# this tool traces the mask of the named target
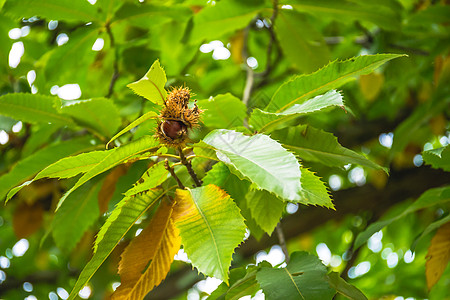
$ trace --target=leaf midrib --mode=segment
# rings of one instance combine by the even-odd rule
[[[249,158],[242,155],[237,154],[237,153],[224,150],[216,150],[219,151],[229,153],[235,155],[244,159],[249,162],[250,162],[259,167],[259,169],[260,169],[264,170],[267,174],[271,174],[270,175],[269,177],[274,178],[276,182],[282,182],[280,183],[284,186],[282,181],[278,180],[278,177],[274,176],[271,171],[268,170],[262,166],[258,163],[254,161]],[[238,168],[238,171],[247,177],[249,176],[247,175],[240,170]],[[229,158],[228,154],[227,157]]]
[[[289,271],[285,268],[283,270],[287,273],[289,278],[292,282],[296,289],[298,293],[302,298],[304,300],[305,300],[305,299],[298,287]]]
[[[258,131],[263,132],[264,132],[266,127],[267,128],[273,126],[274,122],[276,126],[276,124],[281,122],[285,122],[296,117],[307,114],[317,112],[330,107],[333,106],[340,106],[337,104],[333,104],[331,105],[322,107],[317,109],[301,112],[295,112],[287,114],[283,114],[282,112],[278,113],[272,113],[261,110],[258,110],[264,115],[274,116],[281,117],[267,123]],[[309,100],[314,99],[313,97]],[[308,103],[306,102],[305,102],[301,104]]]
[[[89,281],[103,263],[109,256],[113,251],[115,247],[122,239],[134,224],[136,222],[132,222],[125,232],[123,234],[120,239],[115,242],[115,244],[106,254],[102,255],[103,257],[100,262],[91,274],[88,275],[86,279],[83,279],[83,286]],[[161,191],[163,192],[159,195],[149,203],[145,209],[134,219],[137,220],[159,199],[166,194],[167,191]],[[123,206],[121,210],[115,219],[111,222],[110,226],[115,222],[122,212]],[[99,246],[102,241],[104,242],[104,235],[97,245],[97,250],[98,248],[98,244]],[[73,298],[77,295],[72,295],[73,291],[72,290],[71,295],[68,299],[75,299]],[[99,252],[94,252],[94,256]],[[78,280],[74,287],[74,288],[77,286]],[[82,286],[80,286],[78,290],[79,291],[80,290]],[[90,260],[87,265],[85,267],[89,264]],[[77,279],[80,280],[80,277]],[[105,235],[107,232],[106,230]],[[133,197],[128,197],[131,198]]]
[[[37,108],[27,106],[19,105],[13,103],[3,102],[0,101],[0,106],[9,106],[16,109],[23,110],[24,110],[31,114],[39,114],[45,116],[43,117],[48,116],[61,120],[62,123],[67,123],[71,124],[72,123],[72,119],[68,118],[66,118],[56,112],[51,112],[43,110],[40,110]],[[35,122],[40,122],[38,121],[32,121]]]
[[[382,59],[384,60],[376,61],[362,68],[346,74],[324,84],[316,88],[309,91],[289,102],[276,111],[277,113],[284,110],[285,109],[296,102],[303,98],[305,98],[312,94],[316,93],[317,92],[322,89],[326,89],[329,86],[334,84],[334,83],[346,78],[347,77],[351,77],[355,75],[359,72],[363,72],[364,70],[369,69],[374,65],[379,64],[383,64],[381,63],[387,59]]]
[[[112,160],[114,161],[110,165],[103,167],[100,171],[96,170],[93,172],[98,172],[95,174],[99,174],[105,171],[105,167],[107,169],[112,168],[112,164],[116,165],[121,163],[134,156],[142,153],[148,151],[153,148],[157,148],[159,146],[153,146],[153,147],[141,149],[140,151],[135,151],[125,156],[118,160]],[[85,183],[87,180],[83,177],[87,177],[87,175],[91,176],[93,174],[89,174],[95,167],[85,173],[85,174],[82,178],[80,178],[79,182],[81,182],[81,179],[82,179],[86,180],[84,181],[80,184],[76,183],[74,187],[78,187]],[[116,151],[113,151],[112,153],[108,155],[102,160],[97,164],[97,166],[103,163],[109,159],[110,159],[112,155],[116,154]]]
[[[361,158],[356,156],[341,154],[326,152],[310,148],[300,147],[302,146],[296,146],[289,144],[284,144],[287,148],[308,152],[318,153],[326,156],[335,157],[349,158],[361,160]],[[347,150],[350,151],[352,150]]]
[[[220,267],[221,275],[226,274],[223,269],[222,263],[220,259],[220,256],[215,236],[209,223],[206,217],[201,209],[198,205],[198,203],[194,200],[196,200],[193,195],[191,190],[189,188],[189,191],[192,201],[197,209],[200,215],[204,221],[208,228],[213,241],[215,247],[214,248],[216,251],[217,258],[219,267]]]
[[[95,165],[94,166],[99,164],[99,162],[95,163],[92,163],[74,167],[70,168],[65,168],[62,170],[54,171],[50,173],[42,175],[40,175],[38,174],[34,180],[33,178],[33,181],[39,179],[47,177],[50,178],[55,178],[54,174],[61,173],[59,172],[65,171],[69,171],[87,167],[91,166]],[[75,176],[80,173],[85,173],[89,171],[89,170],[85,172],[80,171],[76,174],[72,176]],[[68,178],[66,177],[56,176],[59,178]],[[44,168],[43,172],[45,170]],[[70,177],[72,177],[71,175]]]
[[[132,288],[128,295],[133,295],[138,287],[140,287],[140,283],[145,279],[147,279],[145,275],[148,273],[146,272],[151,272],[152,269],[157,271],[154,266],[155,259],[154,258],[163,250],[164,250],[162,245],[168,238],[167,230],[169,226],[169,223],[172,217],[173,212],[173,208],[171,208],[171,211],[168,216],[165,223],[164,227],[163,232],[160,236],[158,241],[156,251],[154,251],[154,255],[150,258],[149,259],[150,263],[147,269],[142,274],[139,278],[135,285]]]

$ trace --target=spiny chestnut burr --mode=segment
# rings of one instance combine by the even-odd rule
[[[162,144],[164,144],[170,147],[179,147],[184,146],[188,139],[188,132],[189,130],[198,126],[199,118],[202,111],[201,111],[195,103],[192,108],[189,108],[189,103],[191,96],[189,88],[184,87],[174,88],[168,95],[164,103],[164,106],[161,111],[158,120],[158,125],[156,135]]]

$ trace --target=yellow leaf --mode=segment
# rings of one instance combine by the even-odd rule
[[[113,294],[110,299],[141,299],[165,278],[168,273],[175,254],[178,252],[181,242],[178,229],[174,226],[174,222],[172,214],[174,204],[168,204],[163,201],[149,224],[129,245],[122,254],[119,266],[119,272],[121,279],[121,284]]]
[[[177,205],[174,210],[174,218],[177,227],[180,231],[183,247],[190,260],[192,265],[200,272],[208,276],[214,277],[223,281],[228,284],[228,272],[232,259],[232,255],[236,247],[243,241],[245,234],[245,223],[238,207],[227,193],[219,187],[212,184],[204,186],[185,190],[177,189],[175,197],[177,200]]]
[[[430,289],[438,282],[444,271],[447,265],[450,258],[450,221],[440,227],[437,231],[435,235],[432,239],[426,258],[427,258],[426,267],[426,276],[428,289]]]
[[[376,99],[380,92],[384,83],[384,75],[380,73],[371,73],[367,75],[361,75],[359,81],[359,83],[360,89],[363,95],[368,101],[372,101]]]

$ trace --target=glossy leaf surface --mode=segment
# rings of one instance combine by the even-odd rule
[[[176,190],[176,197],[177,205],[175,215],[175,225],[179,229],[184,249],[192,263],[199,271],[209,276],[213,276],[228,283],[228,270],[231,264],[232,255],[236,247],[242,242],[245,232],[244,218],[240,214],[238,208],[229,195],[217,186],[211,184],[206,186],[198,188],[185,190]]]
[[[294,201],[300,199],[300,166],[294,155],[286,150],[277,142],[268,136],[261,134],[255,135],[250,137],[238,132],[229,130],[215,130],[206,136],[203,141],[207,144],[215,148],[217,157],[228,166],[230,170],[241,178],[246,178],[255,184],[260,189],[264,189],[275,194],[284,199]]]

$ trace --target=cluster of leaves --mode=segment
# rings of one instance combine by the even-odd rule
[[[287,204],[334,208],[330,193],[320,177],[356,165],[372,170],[374,185],[378,178],[385,178],[391,162],[402,165],[398,154],[407,153],[411,143],[424,143],[431,134],[421,126],[430,120],[440,120],[439,133],[449,124],[442,115],[448,108],[448,57],[441,58],[448,46],[437,38],[428,44],[428,51],[436,53],[435,86],[422,88],[426,98],[394,131],[394,143],[387,154],[368,142],[379,164],[340,144],[333,133],[340,124],[347,122],[345,131],[350,131],[352,115],[365,119],[393,118],[402,110],[409,87],[419,84],[396,68],[414,73],[415,62],[401,54],[379,54],[358,56],[362,42],[354,43],[361,30],[367,39],[369,53],[396,52],[386,48],[401,23],[402,6],[396,2],[384,1],[376,6],[360,1],[246,1],[230,0],[209,4],[199,1],[141,4],[111,0],[100,0],[95,3],[48,0],[40,1],[0,1],[2,9],[0,28],[4,33],[17,24],[16,18],[39,16],[20,21],[33,32],[21,41],[26,50],[18,67],[0,66],[3,72],[0,101],[1,120],[10,135],[10,142],[2,149],[0,187],[0,198],[8,201],[5,220],[12,219],[15,236],[32,240],[32,253],[40,253],[39,243],[46,249],[48,258],[54,251],[64,263],[68,252],[74,252],[69,264],[82,269],[81,274],[60,276],[61,284],[72,289],[70,300],[90,281],[98,296],[114,278],[110,276],[92,276],[96,273],[111,273],[100,268],[109,257],[114,270],[118,268],[121,284],[112,294],[112,298],[141,299],[179,265],[172,260],[182,245],[193,267],[203,274],[224,281],[209,298],[239,299],[262,289],[267,299],[330,299],[337,293],[351,299],[366,299],[363,293],[326,267],[316,256],[290,245],[290,261],[282,266],[238,264],[229,272],[235,250],[246,238],[246,227],[257,240],[273,233],[278,223],[285,217]],[[205,111],[202,117],[203,128],[192,135],[193,143],[180,154],[161,145],[153,137],[157,114],[167,95],[165,87],[186,83],[199,95],[198,106]],[[448,215],[444,213],[442,217],[431,222],[413,242],[412,249],[426,236],[438,229],[430,244],[426,272],[429,290],[439,280],[449,259]],[[393,222],[428,209],[431,213],[438,207],[446,212],[450,194],[449,186],[430,189],[400,213],[365,227],[354,240],[353,250],[360,248],[372,235]],[[405,17],[408,21],[403,30],[406,38],[424,30],[423,39],[446,36],[448,29],[443,25],[448,6],[436,5]],[[223,63],[199,54],[198,48],[202,43],[219,38],[230,41],[231,59]],[[47,94],[53,86],[77,82],[86,100],[64,100]],[[448,146],[422,152],[424,162],[449,172]],[[324,33],[351,36],[331,51]],[[49,44],[41,45],[50,36],[44,20],[61,20]],[[57,36],[65,32],[70,33],[67,45],[55,46]],[[99,37],[108,41],[99,53],[90,50]],[[9,128],[19,120],[26,128],[16,136]],[[0,52],[7,53],[12,42],[2,35]],[[30,70],[36,70],[37,77],[27,85],[23,76]],[[251,55],[261,64],[253,71],[245,62]],[[203,183],[199,186],[185,166],[192,167]],[[130,84],[151,62],[156,61],[141,79]],[[150,101],[144,101],[124,88],[127,84],[136,94]],[[388,70],[385,88],[381,65]],[[401,53],[411,45],[400,41]],[[4,237],[15,241],[11,228]],[[51,234],[58,249],[47,238]],[[333,29],[337,20],[344,23]],[[69,277],[79,278],[69,284]]]
[[[276,140],[265,134],[260,133],[249,136],[238,131],[227,129],[214,129],[198,143],[192,146],[194,153],[192,160],[197,156],[219,162],[204,177],[204,186],[183,190],[177,189],[174,196],[169,192],[174,189],[163,161],[156,160],[116,206],[98,233],[95,243],[93,256],[82,272],[73,290],[71,297],[76,295],[136,222],[155,206],[159,206],[144,231],[124,250],[119,268],[122,284],[111,297],[141,299],[165,278],[181,243],[193,265],[202,273],[222,280],[228,285],[228,273],[234,249],[243,241],[246,227],[240,210],[248,220],[254,220],[248,226],[251,232],[263,231],[271,234],[282,216],[286,202],[334,207],[324,183],[312,172],[301,167],[297,157],[282,146],[289,148],[300,158],[320,161],[331,166],[354,163],[382,169],[363,156],[341,146],[331,134],[304,125],[294,128],[298,132],[287,131],[285,119],[318,111],[330,107],[344,105],[341,94],[333,90],[322,95],[318,95],[331,88],[338,88],[357,74],[370,72],[381,64],[400,55],[375,55],[355,58],[344,62],[334,62],[313,74],[299,77],[282,85],[264,111],[257,109],[249,118],[249,123],[256,131],[265,132],[275,123],[277,130],[272,133]],[[31,180],[9,191],[7,201],[24,187],[41,178],[70,178],[82,174],[71,189],[62,196],[56,207],[55,221],[60,220],[63,214],[74,214],[73,194],[81,187],[96,176],[119,165],[142,159],[163,158],[162,147],[152,136],[145,136],[110,150],[88,152],[63,158],[43,169]],[[335,292],[326,281],[326,268],[321,264],[320,259],[299,254],[298,260],[293,260],[286,269],[290,275],[299,277],[292,291],[286,291],[286,296],[298,290],[308,298],[321,297],[330,298]],[[166,77],[162,69],[156,61],[142,79],[129,85],[138,94],[157,104],[164,101]],[[5,107],[4,113],[28,121],[30,103],[38,101],[42,96],[28,94],[9,94],[0,98]],[[276,297],[280,283],[270,280],[274,274],[269,270],[263,268],[260,272],[254,272],[268,297]],[[121,134],[148,119],[154,112],[148,112],[112,138],[118,138]],[[33,107],[33,116],[48,113],[45,108]],[[277,95],[296,93],[296,98]],[[24,102],[16,101],[17,96],[25,98]],[[55,109],[54,115],[65,114]],[[9,103],[13,103],[14,107],[7,110]],[[314,264],[310,270],[304,265]],[[281,110],[271,107],[288,107]],[[305,141],[299,140],[299,136],[305,137]],[[78,239],[83,232],[78,230]]]

